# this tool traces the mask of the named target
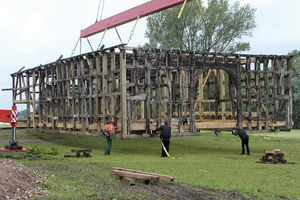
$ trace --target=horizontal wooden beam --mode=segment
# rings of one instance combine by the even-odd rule
[[[152,175],[141,173],[137,173],[125,171],[117,170],[112,170],[112,174],[115,175],[122,177],[125,177],[141,180],[155,182],[159,181],[159,176]]]
[[[117,167],[113,167],[112,170],[126,171],[129,172],[144,174],[158,176],[160,181],[167,181],[169,182],[174,181],[174,177],[166,175],[159,174],[146,172],[139,171],[130,169],[119,168]]]

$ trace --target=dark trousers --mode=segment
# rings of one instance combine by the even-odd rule
[[[245,154],[245,147],[246,145],[247,154],[250,155],[249,146],[249,138],[245,139],[242,139],[242,154]]]
[[[165,146],[166,149],[169,154],[169,149],[170,139],[168,138],[161,138],[162,141],[164,146]],[[162,146],[161,157],[166,157],[167,156],[166,152],[165,152],[163,147]]]
[[[107,138],[107,144],[104,155],[110,155],[110,151],[112,143],[112,138]]]

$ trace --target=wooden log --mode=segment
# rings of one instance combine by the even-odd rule
[[[80,158],[84,158],[93,157],[90,155],[91,156],[81,155],[77,156],[79,155],[64,155],[64,157],[69,157]]]
[[[126,177],[122,177],[122,181],[123,181],[129,185],[131,185],[129,186],[135,185],[135,180],[132,178]]]
[[[146,181],[155,182],[159,181],[159,176],[152,175],[141,173],[137,173],[125,171],[117,170],[112,170],[112,174],[115,175],[122,177],[132,178],[135,179],[142,180]]]
[[[113,167],[112,170],[125,171],[135,173],[144,174],[149,175],[158,176],[160,181],[165,181],[169,182],[174,181],[174,177],[166,175],[159,174],[146,172],[140,171],[129,169],[120,168],[116,167]]]
[[[92,150],[91,149],[85,150],[72,149],[71,152],[92,152]]]

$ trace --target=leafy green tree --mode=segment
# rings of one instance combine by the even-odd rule
[[[300,75],[300,51],[296,50],[295,50],[288,55],[294,55],[292,66],[292,83],[293,101],[293,115],[294,127],[292,128],[299,129],[300,127],[300,81],[299,83]]]
[[[20,120],[18,121],[23,120],[27,120],[27,110],[21,110],[23,111],[18,111],[17,114],[17,120]]]
[[[252,36],[252,30],[256,27],[255,18],[255,8],[252,8],[249,4],[241,6],[239,2],[236,2],[232,5],[229,4],[229,0],[208,0],[208,4],[205,8],[202,2],[200,2],[203,15],[203,20],[200,14],[198,7],[195,1],[192,1],[186,4],[180,18],[177,18],[179,11],[180,13],[181,5],[153,15],[148,18],[147,29],[144,35],[149,38],[149,43],[145,44],[145,47],[156,48],[165,48],[169,49],[174,48],[183,50],[212,52],[230,52],[230,53],[249,50],[250,46],[249,42],[242,42],[241,39],[245,36]],[[155,28],[156,34],[153,28]],[[151,21],[153,25],[152,28]]]

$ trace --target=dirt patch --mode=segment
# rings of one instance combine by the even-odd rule
[[[83,186],[87,186],[90,191],[89,193],[81,192],[83,193],[74,195],[74,199],[94,199],[109,200],[113,199],[132,200],[155,200],[159,199],[164,200],[220,200],[229,200],[233,199],[237,200],[252,199],[256,198],[244,198],[235,191],[214,190],[203,187],[195,187],[176,182],[164,182],[160,181],[153,184],[147,184],[136,181],[136,185],[132,186],[129,185],[120,180],[117,176],[111,174],[111,167],[104,163],[85,163],[84,167],[80,167],[80,165],[71,165],[67,163],[61,164],[42,164],[31,166],[38,170],[41,170],[46,172],[45,176],[53,177],[51,176],[60,177],[60,179],[56,184],[66,188],[74,187],[74,192],[83,190]],[[53,198],[60,199],[53,194]],[[61,180],[68,180],[68,182],[62,181]],[[78,184],[79,180],[82,184]]]
[[[194,187],[181,184],[177,183],[158,182],[158,183],[148,185],[141,183],[136,184],[135,186],[131,186],[121,183],[114,185],[115,188],[119,188],[117,189],[124,192],[129,190],[135,194],[128,198],[129,199],[141,199],[154,200],[158,199],[173,200],[220,200],[220,199],[227,200],[231,199],[240,200],[246,199],[239,195],[234,191],[224,191],[208,189],[203,187]],[[102,199],[112,199],[112,196],[106,196]],[[142,195],[142,197],[138,198],[138,197]]]
[[[32,195],[37,194],[42,195],[46,195],[46,192],[41,190],[41,188],[39,188],[39,184],[42,182],[40,177],[34,172],[30,170],[22,164],[9,159],[0,160],[0,199],[16,199],[14,198],[23,199],[29,199]]]

